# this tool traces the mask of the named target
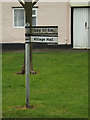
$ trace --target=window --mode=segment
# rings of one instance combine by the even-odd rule
[[[20,27],[25,25],[24,16],[24,9],[14,9],[14,26],[15,26],[18,27],[16,26]]]
[[[24,8],[14,8],[13,11],[13,24],[14,28],[23,28],[25,25],[25,15]],[[37,12],[37,8],[33,8],[32,13],[32,25],[35,26],[36,26],[36,20]]]

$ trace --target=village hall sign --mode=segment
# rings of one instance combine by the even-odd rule
[[[28,29],[25,30],[29,31],[30,29],[29,35],[27,31],[26,33],[28,34],[25,34],[26,38],[29,39],[27,38],[31,36],[31,42],[47,43],[58,43],[58,26],[37,26],[27,27],[28,26],[24,27]]]

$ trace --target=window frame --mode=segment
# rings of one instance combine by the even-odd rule
[[[21,7],[19,8],[20,7],[16,7],[14,8],[13,9],[13,28],[25,28],[25,10],[24,13],[24,26],[15,26],[14,23],[14,10],[19,9],[25,9]],[[32,17],[36,17],[36,26],[37,24],[37,8],[33,8],[32,10],[35,10],[35,15],[32,15]]]

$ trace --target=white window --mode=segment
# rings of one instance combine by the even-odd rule
[[[14,28],[24,28],[25,24],[25,15],[24,8],[14,8],[13,11],[13,24]],[[37,8],[33,8],[32,13],[32,25],[35,26],[36,26],[36,20],[37,12]]]

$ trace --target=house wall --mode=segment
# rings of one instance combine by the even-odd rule
[[[0,42],[2,42],[2,3],[0,1]],[[1,45],[0,47],[1,49]]]
[[[69,12],[71,11],[69,11],[70,7],[69,5],[70,5],[69,3],[61,2],[54,2],[50,3],[52,2],[45,3],[39,2],[38,5],[39,6],[38,11],[38,25],[54,25],[58,26],[58,35],[59,35],[58,39],[58,43],[63,44],[70,43],[70,35],[69,37],[70,29],[70,21],[69,16],[70,18],[69,14],[70,16]]]
[[[13,8],[12,7],[20,6],[19,3],[11,2],[8,3],[8,2],[5,3],[4,1],[2,4],[2,43],[23,43],[24,41],[24,28],[14,28],[13,25]]]
[[[70,44],[71,42],[70,37],[71,39],[70,32],[70,25],[71,27],[70,22],[71,24],[70,19],[71,21],[70,16],[70,4],[65,2],[38,2],[38,10],[37,21],[37,25],[52,25],[50,26],[57,25],[58,27],[58,43],[61,44]],[[25,40],[24,35],[24,28],[13,28],[13,8],[11,7],[16,7],[21,5],[17,2],[18,3],[12,2],[6,2],[8,3],[3,2],[2,5],[2,39],[3,37],[2,42],[5,43],[24,43]]]

